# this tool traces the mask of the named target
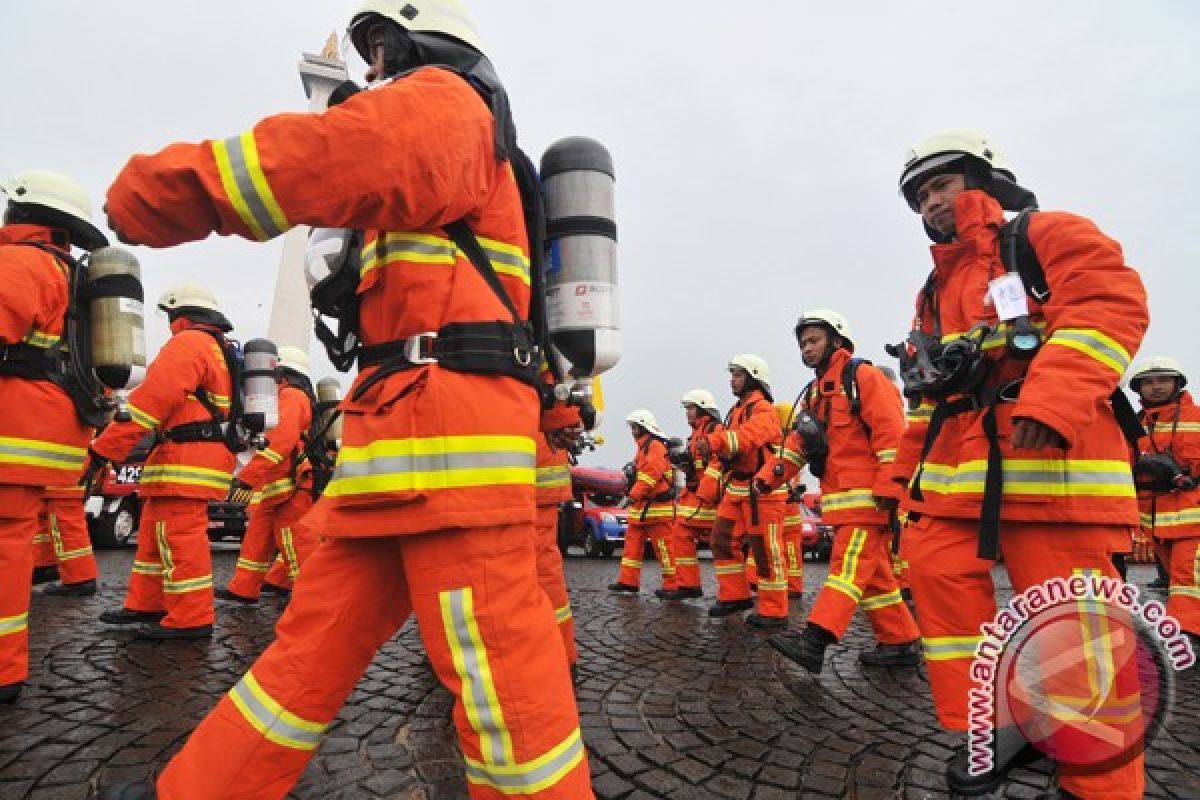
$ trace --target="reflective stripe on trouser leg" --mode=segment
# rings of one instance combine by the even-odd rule
[[[789,593],[803,593],[804,581],[804,562],[802,533],[798,528],[785,528],[783,539],[784,540]]]
[[[538,582],[554,610],[556,621],[568,663],[575,664],[577,660],[573,618],[564,572],[562,555],[558,547],[558,510],[556,506],[538,506],[536,521],[536,558]]]
[[[748,599],[750,595],[749,584],[746,577],[744,559],[737,546],[741,540],[737,530],[741,523],[735,517],[718,515],[712,531],[713,564],[718,587],[718,601],[725,602]]]
[[[677,520],[672,529],[672,544],[676,567],[676,580],[679,587],[686,588],[701,588],[701,581],[696,536],[698,529],[692,528]]]
[[[160,503],[161,514],[155,522],[155,532],[163,567],[162,588],[167,615],[160,623],[165,627],[194,627],[213,624],[214,618],[212,568],[210,545],[207,534],[208,518],[206,500],[174,498],[163,498]]]
[[[242,542],[234,573],[228,585],[228,590],[244,597],[259,598],[264,579],[276,555],[275,528],[275,507],[259,503],[250,507],[246,530]]]
[[[157,795],[175,800],[207,800],[211,798],[284,798],[300,777],[313,752],[315,737],[334,717],[380,647],[405,622],[411,607],[402,566],[402,537],[329,540],[312,555],[276,628],[276,637],[247,673],[253,684],[245,677],[198,726],[182,749],[161,774]]]
[[[871,553],[869,570],[863,589],[863,597],[860,606],[867,616],[877,642],[884,644],[903,644],[916,641],[921,635],[910,610],[903,600],[893,568],[891,554],[892,532],[885,527],[870,528],[867,546]]]
[[[63,584],[74,584],[94,580],[98,577],[98,570],[82,505],[78,498],[47,500],[50,530],[60,571],[60,579]]]
[[[1184,631],[1200,636],[1200,537],[1171,540],[1167,568],[1169,576],[1169,592],[1166,611],[1179,622]]]
[[[471,798],[533,797],[564,800],[593,797],[568,671],[562,649],[547,644],[558,639],[553,610],[536,578],[535,532],[532,525],[516,525],[421,538],[405,548],[405,572],[411,585],[420,631],[436,674],[456,697],[453,716],[466,763]],[[453,569],[444,569],[444,550],[456,554]]]
[[[673,590],[678,587],[676,568],[672,545],[673,523],[669,521],[655,523],[650,534],[654,549],[660,565],[662,584],[662,589]]]
[[[49,567],[57,565],[57,559],[55,552],[53,540],[49,528],[48,514],[44,507],[38,514],[37,524],[33,538],[33,560],[34,567]]]
[[[304,515],[312,508],[313,502],[310,492],[299,488],[284,501],[275,507],[276,544],[281,553],[272,566],[264,582],[280,588],[290,589],[303,564],[318,544],[317,536],[309,526],[302,522]],[[293,552],[295,559],[294,567],[281,555],[287,552]],[[282,533],[285,526],[289,532],[285,543]]]
[[[880,529],[849,525],[836,526],[829,573],[815,601],[808,620],[822,627],[840,640],[844,635],[858,606],[863,600],[867,586],[873,577],[883,553],[879,546]]]
[[[627,528],[620,564],[617,582],[633,586],[640,586],[640,582],[647,530],[649,526],[645,523],[636,522],[631,519]]]
[[[782,531],[786,510],[785,503],[760,498],[758,505],[759,524],[755,527],[752,522],[749,503],[744,504],[744,522],[752,549],[760,563],[757,569],[757,610],[760,615],[772,617],[786,617],[788,613],[788,583],[783,546]]]
[[[161,515],[163,502],[161,498],[149,497],[143,501],[140,515],[135,554],[124,608],[136,611],[165,611],[166,607],[163,595],[163,566],[159,549],[156,527]]]
[[[28,615],[31,592],[33,561],[32,540],[38,529],[38,513],[41,506],[41,492],[29,487],[0,485],[0,513],[5,515],[0,521],[0,685],[21,682],[28,676]]]
[[[939,721],[946,729],[964,731],[968,729],[967,706],[970,689],[976,686],[968,674],[980,639],[980,625],[993,619],[996,612],[994,588],[990,573],[992,562],[977,557],[978,521],[923,518],[905,530],[905,548],[911,565],[910,580],[915,603],[920,610],[917,618],[931,690]]]

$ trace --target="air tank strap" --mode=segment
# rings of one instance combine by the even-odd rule
[[[208,420],[182,424],[162,432],[162,438],[175,443],[203,442],[224,443],[225,431],[222,425],[212,420]]]
[[[52,351],[24,343],[16,343],[0,346],[0,376],[16,377],[28,380],[52,380],[62,372],[62,365],[56,350]]]

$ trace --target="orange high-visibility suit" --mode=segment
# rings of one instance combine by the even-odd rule
[[[284,580],[275,584],[283,588],[290,588],[302,564],[317,544],[315,535],[310,528],[299,521],[312,507],[312,468],[304,457],[304,435],[308,432],[312,419],[312,403],[305,390],[285,382],[280,385],[278,425],[268,433],[268,447],[258,451],[236,477],[256,492],[249,509],[249,519],[233,575],[228,590],[244,598],[257,598],[277,552],[286,566]]]
[[[784,551],[788,581],[789,597],[799,598],[803,595],[804,574],[803,527],[805,520],[800,501],[789,501],[786,505],[783,533]]]
[[[917,498],[906,501],[911,517],[903,541],[933,695],[940,722],[949,729],[966,730],[970,666],[981,638],[980,624],[992,620],[997,607],[990,572],[994,562],[977,556],[989,444],[984,419],[993,412],[1003,466],[1000,551],[1016,593],[1059,575],[1068,577],[1078,571],[1117,577],[1110,555],[1127,551],[1138,517],[1127,447],[1108,402],[1147,330],[1146,295],[1137,273],[1125,265],[1121,248],[1086,219],[1063,212],[1035,212],[1029,225],[1029,239],[1044,269],[1052,295],[1044,306],[1030,300],[1030,321],[1043,330],[1044,344],[1031,361],[1006,356],[1006,326],[998,326],[995,308],[987,302],[988,282],[999,274],[997,231],[1005,219],[997,202],[980,190],[967,190],[956,197],[956,241],[932,246],[931,297],[921,291],[915,325],[948,341],[983,321],[1000,328],[983,342],[985,355],[992,363],[986,385],[996,388],[1021,379],[1019,398],[985,409],[940,416],[934,399],[925,397],[912,414],[896,460],[897,475]],[[1080,797],[1142,797],[1142,761],[1140,755],[1121,767],[1089,776],[1060,764],[1060,785]],[[1102,700],[1114,708],[1135,705],[1138,694],[1135,664],[1127,664],[1094,697],[1082,669],[1074,673],[1079,703]],[[1032,418],[1054,429],[1066,440],[1067,449],[1014,450],[1009,443],[1015,417]],[[945,418],[920,467],[923,444],[932,420]],[[1141,714],[1132,714],[1128,730],[1138,729]]]
[[[320,738],[382,644],[414,613],[434,671],[455,697],[454,715],[473,798],[502,798],[521,792],[541,798],[590,798],[590,779],[569,675],[551,605],[536,580],[534,465],[540,401],[533,389],[514,378],[454,371],[432,363],[393,372],[365,387],[382,368],[362,369],[343,403],[344,435],[335,475],[306,521],[324,540],[305,564],[271,646],[199,727],[158,780],[158,794],[168,798],[283,797],[300,776]],[[133,158],[108,193],[108,212],[128,239],[164,247],[217,232],[265,240],[299,223],[366,229],[361,256],[359,332],[367,345],[404,339],[454,323],[511,320],[501,301],[442,228],[466,217],[520,314],[528,314],[530,281],[527,238],[519,195],[509,163],[496,160],[493,116],[475,91],[456,74],[425,67],[319,114],[280,114],[228,139],[172,146],[156,156]]]
[[[84,497],[84,487],[77,485],[46,487],[43,507],[39,515],[39,532],[35,539],[35,566],[58,566],[60,575],[60,580],[63,585],[75,584],[97,579],[98,571],[83,505]]]
[[[764,617],[785,618],[788,612],[788,586],[782,542],[782,529],[786,513],[786,489],[781,487],[767,495],[751,497],[751,479],[780,445],[783,437],[777,409],[758,388],[744,394],[728,416],[724,430],[708,434],[709,447],[723,464],[723,495],[718,506],[712,544],[719,602],[730,602],[749,598],[750,590],[741,554],[735,551],[734,542],[746,535],[756,564],[758,613]]]
[[[55,231],[39,225],[16,224],[0,227],[0,268],[4,276],[0,284],[0,348],[5,354],[0,370],[0,442],[0,686],[19,683],[28,675],[28,617],[33,565],[33,545],[46,486],[72,485],[82,472],[91,429],[81,422],[68,395],[54,384],[23,372],[14,360],[19,352],[47,352],[59,344],[68,303],[67,262],[22,241],[50,243],[62,241]]]
[[[858,363],[855,374],[860,409],[855,413],[843,378],[852,353],[841,347],[831,355],[826,371],[814,380],[800,402],[824,426],[828,440],[828,455],[821,481],[823,519],[836,529],[828,576],[808,616],[808,623],[818,625],[839,640],[843,637],[858,606],[865,610],[876,640],[882,644],[903,644],[917,641],[919,632],[897,586],[891,559],[892,534],[888,511],[877,508],[876,498],[898,498],[902,493],[891,472],[904,426],[903,404],[898,389],[880,370],[867,362]],[[796,477],[804,464],[802,436],[794,430],[789,432],[780,455],[769,460],[756,476],[771,487]],[[782,466],[782,476],[776,474],[776,466]]]
[[[1142,528],[1151,534],[1156,542],[1161,560],[1169,575],[1167,612],[1177,620],[1185,632],[1200,636],[1200,486],[1189,490],[1180,490],[1156,496],[1143,492],[1140,502]],[[1140,416],[1148,435],[1139,442],[1139,451],[1143,453],[1169,453],[1193,478],[1200,477],[1200,412],[1189,391],[1183,390],[1175,401],[1160,407],[1144,409]]]
[[[571,500],[572,494],[569,455],[567,450],[553,447],[546,439],[549,432],[575,425],[581,422],[578,409],[559,403],[543,413],[541,425],[543,433],[537,436],[536,485],[537,519],[536,517],[538,579],[552,606],[569,665],[574,665],[577,661],[573,616],[565,578],[562,554],[558,547],[559,509],[562,503]]]
[[[674,472],[664,442],[647,433],[638,438],[634,464],[636,475],[634,486],[629,490],[628,524],[617,582],[627,586],[639,587],[645,544],[649,541],[660,563],[663,590],[677,589],[675,565],[671,539],[676,517],[674,491]]]
[[[694,473],[678,500],[672,536],[672,550],[676,571],[677,586],[681,588],[701,589],[701,577],[696,547],[701,536],[709,536],[716,517],[715,505],[719,490],[720,461],[712,454],[706,462],[695,449],[698,439],[723,430],[722,425],[706,413],[700,413],[687,445],[694,467]]]
[[[198,394],[227,414],[231,400],[231,375],[217,340],[197,324],[184,319],[184,329],[170,337],[148,368],[144,381],[129,394],[130,419],[111,422],[92,443],[93,452],[111,461],[121,462],[149,431],[158,432],[164,439],[152,450],[141,473],[138,490],[142,503],[135,556],[124,608],[141,612],[167,611],[161,626],[173,628],[195,628],[214,623],[211,550],[208,538],[208,501],[226,498],[236,458],[221,441],[172,441],[172,431],[182,425],[211,421],[212,415]]]

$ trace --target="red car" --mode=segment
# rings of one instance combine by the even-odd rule
[[[559,514],[559,547],[565,556],[570,545],[581,546],[586,556],[594,558],[609,555],[623,547],[628,523],[628,512],[624,505],[626,484],[621,470],[575,466],[571,468],[573,500],[562,504]]]

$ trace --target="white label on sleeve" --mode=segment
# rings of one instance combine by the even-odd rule
[[[1009,321],[1019,317],[1028,315],[1028,310],[1026,290],[1018,273],[1008,273],[989,282],[989,293],[999,319],[1003,321]]]
[[[136,314],[140,317],[144,315],[144,307],[142,302],[132,298],[122,297],[118,299],[118,307],[120,312]]]

